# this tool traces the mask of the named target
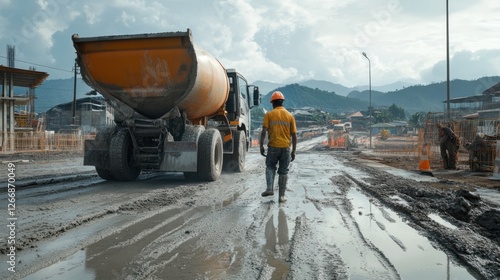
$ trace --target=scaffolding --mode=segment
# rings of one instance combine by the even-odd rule
[[[11,153],[16,151],[16,137],[18,132],[26,132],[33,131],[34,127],[38,127],[34,120],[30,110],[15,110],[23,106],[31,107],[34,96],[30,95],[30,91],[42,83],[48,77],[48,73],[31,70],[27,70],[10,67],[0,66],[0,76],[2,89],[0,99],[0,152],[5,153]],[[29,89],[28,93],[23,96],[18,96],[14,95],[14,87],[24,87]]]

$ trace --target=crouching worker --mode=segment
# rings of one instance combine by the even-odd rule
[[[454,170],[457,169],[458,154],[458,150],[460,146],[460,140],[458,136],[451,128],[445,127],[438,123],[437,126],[439,133],[440,151],[443,162],[444,169],[450,169]]]
[[[270,101],[274,109],[266,113],[264,117],[262,131],[260,137],[260,151],[262,155],[266,157],[266,178],[267,188],[261,195],[265,197],[274,195],[274,181],[276,169],[279,176],[278,180],[279,192],[279,203],[287,201],[285,195],[290,161],[295,160],[297,139],[296,132],[296,124],[293,115],[283,107],[284,96],[281,92],[277,91],[272,94]],[[267,133],[268,135],[268,150],[266,155],[264,143]],[[279,165],[277,170],[278,163]]]

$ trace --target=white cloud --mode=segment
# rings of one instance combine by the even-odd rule
[[[112,1],[90,0],[85,1],[67,0],[37,0],[25,5],[15,5],[10,0],[0,0],[0,24],[4,27],[0,31],[0,46],[15,43],[18,58],[53,67],[69,69],[74,61],[74,51],[70,37],[74,32],[84,36],[181,31],[191,28],[196,43],[219,59],[226,67],[239,69],[250,81],[261,80],[280,82],[297,82],[303,79],[320,79],[352,86],[367,83],[367,60],[361,54],[364,50],[371,59],[372,84],[381,85],[409,79],[425,82],[444,80],[443,65],[446,58],[445,23],[445,4],[434,0],[411,1],[403,0],[376,0],[363,2],[351,0],[251,0],[164,0],[116,0]],[[452,58],[451,78],[475,79],[483,75],[500,75],[498,67],[500,38],[495,31],[500,29],[500,7],[495,0],[468,1],[464,0],[450,1],[450,47]],[[48,70],[52,79],[71,75],[65,72]]]
[[[124,11],[122,11],[121,18],[122,23],[126,26],[129,26],[135,23],[136,21],[136,20],[135,16],[131,15]]]
[[[103,15],[104,8],[102,5],[94,3],[90,3],[88,4],[84,4],[83,7],[83,11],[85,15],[87,24],[92,25],[99,23],[103,18],[102,17],[102,13]]]
[[[471,73],[474,73],[475,78],[486,76],[500,75],[500,52],[499,48],[494,50],[482,50],[474,52],[467,50],[456,52],[450,59],[450,76],[454,79],[464,79],[466,80],[471,79]],[[428,83],[441,81],[444,79],[436,79],[436,77],[445,77],[446,73],[446,60],[441,60],[431,67],[422,71],[422,79]]]

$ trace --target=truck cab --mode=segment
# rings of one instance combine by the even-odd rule
[[[226,69],[229,83],[229,92],[225,107],[229,124],[233,139],[224,143],[224,169],[231,171],[243,171],[245,157],[251,142],[250,134],[251,128],[251,109],[260,104],[261,98],[258,87],[248,84],[247,80],[239,73],[234,69]]]

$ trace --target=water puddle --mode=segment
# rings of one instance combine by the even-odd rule
[[[476,279],[463,267],[455,263],[443,252],[436,249],[428,239],[410,226],[396,213],[390,209],[375,205],[363,194],[357,190],[352,188],[348,193],[348,197],[353,207],[352,211],[352,215],[356,221],[362,235],[367,241],[375,246],[380,252],[395,268],[403,280],[404,279]],[[441,219],[445,226],[452,225]]]
[[[26,280],[43,280],[47,279],[54,280],[64,280],[68,279],[79,280],[92,280],[97,278],[94,271],[85,267],[86,254],[86,250],[81,250],[59,262],[53,265],[40,270],[35,273],[24,278],[21,279]]]
[[[432,213],[427,216],[430,218],[441,225],[454,230],[458,228],[438,215],[433,213]]]
[[[493,189],[479,188],[481,189],[477,189],[476,193],[480,195],[481,199],[496,206],[498,208],[500,208],[500,189]]]
[[[144,217],[138,220],[136,215],[125,214],[121,215],[111,215],[96,223],[89,225],[90,229],[77,229],[70,234],[61,236],[55,241],[48,242],[39,246],[39,252],[48,252],[66,250],[69,256],[61,256],[63,259],[24,278],[28,280],[49,279],[72,279],[76,280],[99,279],[110,279],[121,273],[126,273],[127,267],[134,263],[136,254],[151,244],[151,240],[159,240],[165,235],[173,235],[178,232],[185,237],[181,242],[195,242],[196,238],[190,239],[192,232],[188,230],[179,230],[190,220],[197,219],[201,214],[214,209],[220,209],[232,205],[241,194],[237,192],[223,201],[212,206],[202,206],[189,209],[175,208],[160,212],[142,213]],[[221,265],[225,265],[235,256],[217,256],[217,266],[209,268],[215,271],[224,270]],[[183,259],[186,252],[175,252],[171,254],[165,254],[172,258],[165,263],[171,262],[176,264]],[[90,244],[85,246],[85,250],[80,250],[72,254],[70,250],[74,250],[74,245],[85,240]],[[92,232],[101,232],[104,237],[91,242],[88,238]],[[106,234],[102,233],[104,223],[115,230]],[[196,258],[204,257],[199,262],[206,260],[206,254],[200,253]],[[157,248],[150,251],[161,251]],[[179,259],[178,254],[184,256]]]
[[[367,162],[366,165],[376,168],[381,169],[390,174],[395,176],[420,182],[439,182],[437,181],[439,180],[434,177],[426,175],[423,175],[417,172],[418,163],[416,166],[415,171],[416,172],[413,172],[396,168],[386,165],[375,162]]]

